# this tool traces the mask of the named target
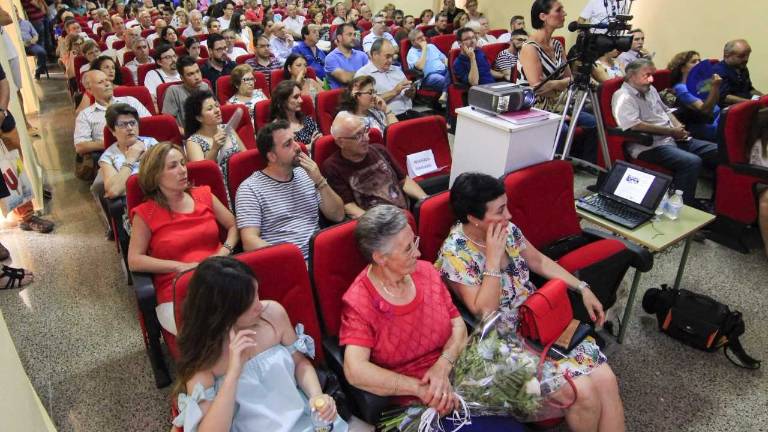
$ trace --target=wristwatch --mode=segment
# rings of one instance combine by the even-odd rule
[[[591,286],[585,281],[580,281],[576,288],[579,293],[583,292],[583,290],[587,288],[591,288]]]

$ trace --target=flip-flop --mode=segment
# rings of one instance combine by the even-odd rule
[[[2,282],[3,278],[8,278],[4,287],[0,287],[0,290],[4,290],[23,287],[35,281],[33,273],[21,268],[16,268],[3,265],[0,275],[0,282]]]

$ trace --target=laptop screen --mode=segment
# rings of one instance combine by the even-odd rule
[[[601,189],[602,194],[607,194],[627,204],[635,204],[634,208],[639,206],[651,211],[655,210],[663,194],[669,188],[671,177],[620,161],[616,161]]]

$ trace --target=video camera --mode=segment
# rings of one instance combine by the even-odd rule
[[[632,35],[625,35],[625,32],[631,29],[630,21],[633,17],[629,15],[614,15],[597,24],[580,24],[572,21],[568,26],[568,30],[572,32],[579,32],[576,42],[569,54],[569,61],[578,62],[577,75],[590,76],[594,62],[606,53],[616,49],[620,52],[625,52],[632,48]],[[606,30],[599,33],[595,30]]]

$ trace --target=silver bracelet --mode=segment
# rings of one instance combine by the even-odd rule
[[[230,245],[228,243],[224,242],[221,246],[228,250],[230,255],[234,254],[233,253],[234,248]]]
[[[492,277],[501,278],[503,277],[503,273],[500,271],[494,271],[486,270],[483,272],[483,276],[487,276]]]

